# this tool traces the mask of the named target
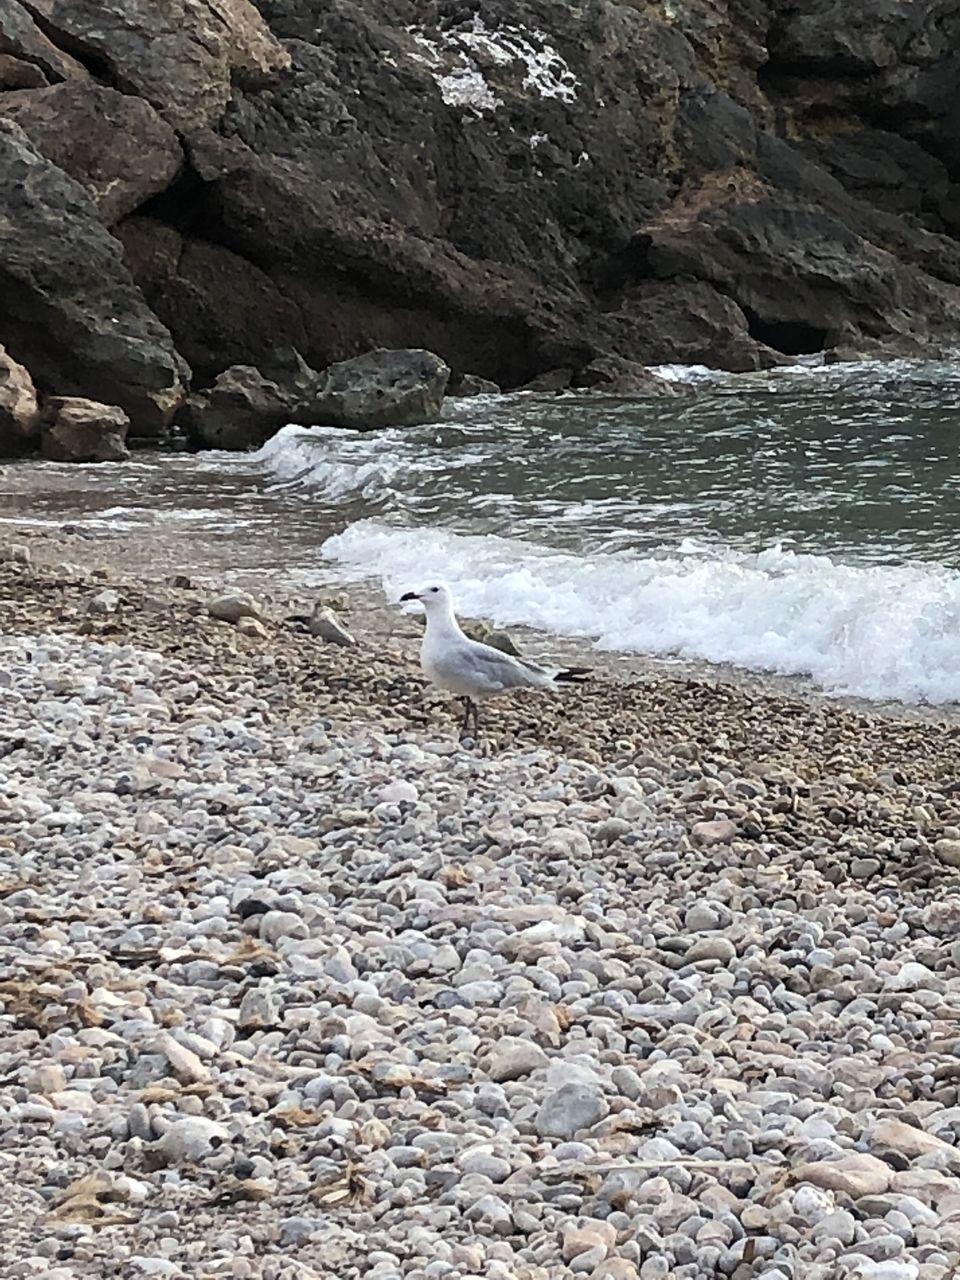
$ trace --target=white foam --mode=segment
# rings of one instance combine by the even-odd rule
[[[522,541],[488,536],[459,536],[437,528],[402,530],[363,520],[327,541],[322,549],[350,577],[378,577],[391,597],[436,575],[450,582],[463,613],[489,618],[500,626],[525,624],[561,635],[593,637],[602,648],[733,664],[747,669],[810,677],[826,691],[871,699],[939,703],[960,700],[960,573],[936,565],[872,566],[837,563],[827,556],[799,554],[776,547],[751,555],[690,545],[655,555],[603,554],[586,557],[557,553]]]
[[[401,467],[401,458],[390,448],[390,434],[382,431],[373,442],[361,433],[344,432],[336,428],[285,426],[245,460],[254,467],[266,469],[279,487],[296,486],[319,496],[333,500],[356,496],[385,496]]]

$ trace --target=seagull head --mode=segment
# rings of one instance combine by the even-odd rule
[[[452,596],[448,587],[441,583],[427,585],[417,591],[408,591],[400,597],[400,602],[403,603],[416,601],[421,603],[427,612],[444,611],[452,608]]]

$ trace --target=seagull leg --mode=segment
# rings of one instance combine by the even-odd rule
[[[464,697],[464,715],[460,729],[460,736],[463,737],[469,732],[469,725],[472,703],[470,697]]]
[[[474,723],[474,736],[479,740],[479,703],[475,700],[471,701]]]

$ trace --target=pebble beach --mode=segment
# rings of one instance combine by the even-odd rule
[[[0,572],[0,1276],[68,1280],[84,1277],[316,1280],[713,1280],[945,1280],[960,1274],[960,748],[956,727],[704,679],[599,675],[588,688],[490,703],[479,741],[457,741],[458,708],[426,692],[416,661],[416,620],[343,614],[356,645],[327,644],[298,622],[312,602],[274,592],[237,626],[210,616],[215,588],[187,577],[128,578],[39,545],[7,548]]]

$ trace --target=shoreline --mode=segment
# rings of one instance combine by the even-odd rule
[[[895,1258],[915,1280],[946,1280],[960,1265],[960,1234],[949,1208],[960,1194],[954,1127],[960,970],[954,938],[960,913],[960,736],[924,725],[711,682],[657,677],[491,702],[479,746],[457,744],[455,705],[425,702],[412,617],[389,636],[357,626],[357,647],[337,648],[290,628],[291,596],[266,600],[264,633],[249,635],[208,615],[208,585],[174,585],[52,564],[0,561],[0,795],[4,871],[0,885],[0,1169],[7,1175],[10,1248],[54,1280],[122,1273],[274,1280],[291,1264],[319,1280],[428,1280],[436,1274],[550,1280],[568,1267],[597,1280],[756,1274],[753,1258],[793,1260],[814,1280]]]
[[[97,531],[95,536],[79,534],[82,522],[63,522],[73,533],[9,521],[4,527],[10,540],[28,547],[36,565],[70,564],[85,572],[100,571],[137,587],[150,580],[162,591],[173,577],[186,576],[209,595],[221,589],[241,589],[267,601],[273,612],[294,611],[309,613],[316,600],[332,600],[349,625],[385,642],[400,640],[411,642],[408,654],[416,667],[415,649],[420,633],[417,617],[386,601],[379,587],[371,581],[339,579],[335,570],[317,586],[278,579],[278,574],[247,566],[228,570],[229,550],[210,560],[217,539],[205,542],[198,556],[187,534],[166,529]],[[598,648],[589,637],[557,636],[524,625],[508,628],[525,655],[541,662],[591,666],[604,679],[620,683],[692,680],[699,684],[736,688],[747,696],[759,695],[844,709],[854,715],[878,716],[891,721],[921,723],[949,730],[960,725],[960,703],[907,703],[894,699],[880,701],[824,691],[806,677],[750,670],[700,659],[669,657]],[[247,533],[234,541],[246,548],[253,536]],[[158,542],[162,548],[159,567],[154,549]],[[117,561],[129,567],[118,575]]]

